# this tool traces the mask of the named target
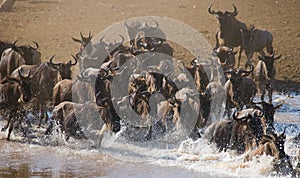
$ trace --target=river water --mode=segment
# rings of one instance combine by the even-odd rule
[[[24,138],[13,134],[11,143],[5,140],[5,132],[0,132],[0,177],[217,177],[281,177],[272,173],[272,157],[268,156],[262,156],[249,162],[244,162],[244,155],[237,155],[232,152],[219,152],[217,148],[212,144],[208,144],[206,140],[201,138],[195,141],[187,139],[176,145],[160,145],[156,142],[144,144],[140,144],[136,142],[130,142],[123,139],[118,135],[106,135],[100,148],[93,146],[93,140],[79,140],[71,139],[67,142],[58,134],[50,139],[41,136],[46,129],[40,128],[31,134],[36,136]],[[300,133],[300,95],[294,94],[276,94],[274,97],[274,103],[279,103],[284,101],[286,103],[275,113],[275,128],[280,134],[286,126],[287,141],[285,143],[285,151],[290,157],[294,168],[299,161],[297,157],[300,146],[291,139]],[[3,119],[0,123],[0,127],[3,127],[4,123]]]

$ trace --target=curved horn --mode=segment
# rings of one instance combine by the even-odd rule
[[[110,68],[106,69],[101,68],[99,71],[99,75],[101,75],[101,77],[106,77],[109,73],[109,69]],[[103,72],[102,71],[104,71],[104,75]]]
[[[18,69],[18,73],[21,79],[25,77],[21,74],[21,73],[20,69]]]
[[[58,65],[54,63],[53,62],[53,58],[56,56],[54,55],[50,57],[49,62],[50,63],[53,65]]]
[[[247,70],[240,69],[238,72],[238,74],[243,74],[241,73],[250,74],[252,71],[253,73],[254,67],[252,64],[250,67],[250,70],[247,71]]]
[[[82,44],[84,43],[80,40],[73,37],[72,36],[72,40],[75,42],[79,42],[78,43]]]
[[[19,50],[16,45],[16,43],[20,40],[15,40],[12,45],[12,49],[13,49],[17,51],[19,51]]]
[[[13,42],[13,46],[16,47],[16,43],[20,40],[16,40]]]
[[[84,37],[81,31],[80,33],[80,35],[83,41]]]
[[[32,49],[36,49],[35,50],[39,48],[39,46],[37,42],[33,41],[32,41],[36,46],[36,47]]]
[[[105,36],[104,36],[100,38],[100,43],[103,44],[103,40]]]
[[[90,32],[89,30],[89,34],[88,38],[92,38],[91,30]]]
[[[283,102],[279,104],[275,106],[274,107],[275,111],[276,110],[282,106],[282,105],[286,103],[284,102]]]
[[[262,112],[261,111],[259,115],[257,110],[254,114],[254,116],[261,117],[265,114]]]
[[[73,66],[77,64],[78,60],[78,58],[76,56],[72,55],[72,56],[75,61],[76,62],[72,64],[71,62],[72,67]]]
[[[236,16],[237,14],[237,9],[235,5],[233,4],[231,5],[234,7],[234,11],[232,12],[228,12],[229,15]]]
[[[129,27],[129,26],[126,21],[124,21],[124,25],[126,28],[127,30]]]
[[[124,42],[125,38],[120,34],[119,35],[121,38],[121,42],[118,43],[121,44]]]
[[[233,116],[233,120],[238,120],[236,111],[234,111],[232,118]]]
[[[155,27],[152,27],[156,29],[159,27],[159,23],[155,20],[154,19]]]
[[[212,5],[210,5],[208,9],[208,12],[211,14],[219,14],[213,10],[211,10]]]

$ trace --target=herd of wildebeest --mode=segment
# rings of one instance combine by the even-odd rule
[[[166,39],[166,35],[155,21],[151,24],[143,22],[137,22],[130,24],[124,23],[130,39],[129,44],[125,44],[123,35],[116,35],[121,41],[107,42],[103,36],[97,43],[93,42],[91,33],[86,37],[80,33],[81,39],[71,38],[80,44],[80,48],[77,54],[67,63],[57,62],[53,55],[48,62],[41,62],[41,54],[38,50],[39,46],[37,42],[32,46],[18,46],[16,41],[12,43],[0,42],[1,57],[0,66],[0,104],[3,118],[8,120],[2,131],[8,130],[7,140],[9,140],[13,129],[20,126],[30,111],[34,114],[36,123],[31,119],[29,125],[35,124],[46,128],[45,135],[51,134],[56,127],[53,125],[58,125],[67,140],[71,137],[78,139],[87,138],[76,118],[77,113],[85,113],[90,109],[97,110],[104,123],[99,133],[100,143],[105,131],[119,132],[126,122],[119,114],[115,107],[124,107],[124,113],[129,108],[135,112],[146,123],[147,131],[143,137],[143,141],[154,139],[153,132],[153,125],[159,124],[163,134],[168,129],[179,129],[183,125],[181,111],[195,112],[198,118],[191,135],[194,139],[201,136],[216,144],[220,151],[235,150],[241,154],[246,152],[245,161],[251,160],[258,155],[270,155],[275,158],[274,169],[279,172],[295,175],[297,168],[293,169],[289,156],[285,153],[284,146],[286,137],[285,132],[277,134],[273,126],[275,110],[282,104],[274,106],[272,102],[273,83],[276,71],[273,64],[282,55],[275,55],[272,45],[273,37],[269,31],[255,28],[237,20],[237,9],[233,4],[234,12],[213,11],[210,5],[207,12],[216,16],[219,23],[219,28],[216,34],[216,45],[212,52],[217,58],[202,60],[198,57],[192,60],[189,65],[184,65],[189,72],[195,82],[196,90],[185,86],[186,79],[184,75],[172,73],[174,69],[172,65],[173,49]],[[211,99],[215,94],[225,94],[226,98],[225,112],[219,116],[226,118],[211,124],[211,106],[213,101],[213,108],[221,108],[222,102],[216,102]],[[123,75],[129,76],[128,81],[120,83],[119,88],[126,89],[127,96],[116,96],[111,94],[111,85],[114,78]],[[150,107],[150,97],[157,93],[163,96],[155,107]],[[81,72],[75,80],[71,78],[71,68],[77,64]],[[149,60],[157,60],[157,54],[164,54],[168,57],[158,60],[155,65],[148,66]],[[240,68],[241,54],[244,50],[247,58],[245,68]],[[213,79],[217,70],[227,80],[222,84],[221,80]],[[157,123],[151,123],[150,110],[156,111]],[[234,48],[239,46],[239,55],[236,63]],[[252,100],[259,92],[261,101],[256,103]],[[255,52],[261,54],[257,59],[252,59]],[[50,120],[46,110],[51,110],[52,114]],[[268,92],[268,102],[263,96]],[[180,83],[180,87],[175,84],[174,80]],[[199,131],[204,128],[206,129],[200,135]],[[167,70],[171,70],[167,75],[163,74]],[[121,65],[130,62],[125,68]],[[254,68],[253,61],[257,64]],[[184,122],[189,120],[185,117]]]

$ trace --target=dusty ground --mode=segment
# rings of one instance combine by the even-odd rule
[[[254,0],[236,1],[230,0],[226,1],[222,0],[192,0],[184,1],[176,0],[168,1],[153,0],[149,1],[131,0],[35,0],[21,0],[16,2],[12,12],[0,14],[0,40],[13,41],[19,38],[21,44],[29,44],[33,40],[39,42],[42,55],[42,60],[47,60],[51,55],[56,54],[56,59],[65,61],[69,59],[71,54],[75,54],[78,49],[78,44],[73,42],[71,37],[79,37],[79,32],[83,32],[86,36],[89,30],[94,34],[96,34],[112,24],[134,17],[153,15],[158,16],[164,16],[181,21],[191,26],[203,34],[212,46],[215,44],[214,35],[218,27],[215,17],[207,12],[208,4],[214,4],[213,9],[218,10],[233,10],[231,4],[234,3],[237,7],[239,12],[238,19],[248,24],[253,24],[258,28],[263,28],[267,29],[273,33],[274,39],[273,45],[277,54],[282,54],[282,58],[274,64],[277,69],[276,84],[277,89],[283,89],[287,86],[299,90],[300,82],[300,0]],[[180,54],[180,48],[175,55],[178,59],[189,60],[184,58],[185,54]]]

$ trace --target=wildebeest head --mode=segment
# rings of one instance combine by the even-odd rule
[[[233,51],[233,49],[225,46],[220,46],[218,49],[214,50],[214,52],[217,56],[219,58],[219,62],[221,65],[223,69],[223,70],[227,70],[234,67],[235,63],[235,56],[237,52],[238,51]]]
[[[262,144],[268,143],[269,142],[274,143],[278,152],[279,159],[281,159],[285,157],[286,155],[284,149],[284,145],[286,137],[285,132],[286,128],[284,128],[284,131],[280,134],[278,134],[274,132],[270,133],[271,134],[263,135],[263,136],[260,142]]]
[[[27,76],[23,76],[20,71],[19,69],[18,72],[20,77],[19,79],[7,77],[2,80],[1,83],[2,84],[7,85],[6,89],[3,88],[3,85],[1,85],[1,103],[5,103],[5,105],[10,106],[10,104],[16,105],[15,101],[16,102],[23,103],[28,102],[30,101],[32,96],[31,93],[31,85],[32,81],[30,72]]]
[[[250,70],[246,70],[242,69],[241,68],[237,70],[235,69],[231,69],[227,71],[223,72],[226,74],[230,74],[230,77],[229,78],[233,85],[234,85],[238,86],[240,83],[243,77],[247,77],[252,71],[253,73],[254,67],[252,64],[250,67]]]
[[[274,67],[274,63],[275,61],[280,59],[281,57],[281,53],[280,55],[276,55],[275,57],[275,52],[273,52],[273,54],[269,56],[270,55],[265,55],[265,57],[259,56],[258,55],[258,59],[263,61],[266,65],[267,69],[267,74],[269,78],[272,78],[272,75],[275,75],[273,74],[274,70],[273,72]]]
[[[73,64],[71,60],[69,62],[65,63],[53,63],[53,58],[56,56],[54,55],[50,58],[49,62],[49,66],[53,69],[59,72],[63,80],[64,79],[71,79],[71,67],[77,64],[78,59],[74,56],[71,56],[74,58],[75,62]]]
[[[218,19],[219,24],[220,26],[221,34],[220,34],[222,39],[223,38],[225,37],[223,35],[227,33],[226,31],[231,30],[230,27],[230,26],[229,22],[233,20],[231,19],[235,19],[235,17],[238,13],[236,6],[233,3],[232,6],[234,7],[234,11],[232,12],[227,11],[223,12],[219,11],[215,12],[214,10],[211,10],[212,5],[209,6],[208,11],[211,14],[215,14]]]
[[[27,76],[23,76],[20,71],[19,69],[18,71],[20,78],[19,85],[20,83],[20,91],[21,95],[19,101],[19,102],[23,103],[24,102],[28,102],[30,101],[32,97],[31,92],[31,84],[32,82],[31,75],[30,71],[29,74]]]
[[[158,46],[160,45],[164,42],[166,38],[165,34],[159,27],[158,21],[154,21],[155,26],[152,26],[148,25],[150,24],[137,22],[130,25],[128,25],[125,21],[125,26],[127,30],[130,39],[130,43],[132,47],[139,49],[143,48],[142,49],[146,51],[153,51],[158,44]]]
[[[253,104],[256,104],[256,107],[262,111],[266,120],[266,123],[267,129],[270,128],[274,129],[273,128],[274,116],[276,110],[281,107],[284,103],[279,104],[275,106],[270,102],[268,103],[264,101],[255,103]],[[257,105],[258,104],[261,104],[261,107]]]
[[[80,31],[81,40],[77,39],[72,37],[73,41],[80,43],[81,45],[80,50],[81,48],[81,50],[89,44],[93,36],[92,35],[90,31],[89,32],[89,33],[88,37],[84,37],[82,33]]]
[[[18,41],[17,39],[12,45],[12,49],[17,52],[25,59],[25,63],[29,65],[38,64],[42,63],[41,62],[41,54],[38,50],[39,46],[37,42],[33,41],[33,42],[35,45],[35,47],[29,46],[31,45],[21,46],[16,46],[16,44]]]
[[[101,38],[100,39],[99,47],[101,48],[102,47],[105,51],[107,55],[106,60],[104,61],[106,61],[113,56],[111,56],[114,52],[118,51],[122,51],[124,46],[123,47],[124,37],[121,35],[118,36],[122,39],[120,41],[108,42],[104,41],[105,37],[104,36]]]
[[[279,158],[284,158],[286,154],[285,153],[284,149],[284,145],[286,137],[285,132],[286,128],[284,128],[284,130],[281,134],[277,135],[278,134],[273,133],[273,137],[274,135],[276,142],[275,140],[275,144],[279,151]]]

